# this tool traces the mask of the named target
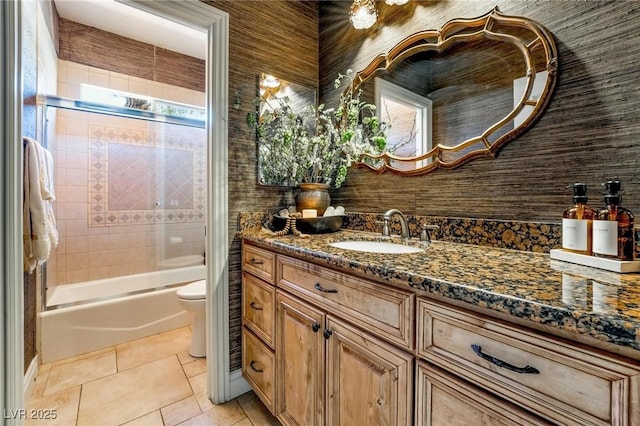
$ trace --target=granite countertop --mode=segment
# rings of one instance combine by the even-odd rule
[[[404,243],[421,246],[425,252],[406,254],[376,254],[336,248],[328,244],[335,241],[381,239],[379,235],[360,231],[342,230],[336,233],[312,235],[302,238],[291,235],[277,236],[258,228],[243,230],[238,236],[282,253],[375,279],[389,281],[397,286],[408,286],[422,291],[530,321],[573,334],[585,335],[606,342],[640,351],[640,274],[620,274],[550,259],[547,254],[437,241],[423,244],[414,239]],[[398,238],[391,237],[394,242],[400,242]]]

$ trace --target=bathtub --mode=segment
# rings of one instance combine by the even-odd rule
[[[89,352],[181,327],[190,325],[192,318],[179,304],[176,293],[180,286],[206,277],[206,266],[200,265],[93,281],[75,284],[59,285],[54,289],[47,302],[47,310],[39,314],[41,335],[40,352],[43,364]]]

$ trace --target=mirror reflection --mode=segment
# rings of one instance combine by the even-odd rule
[[[258,87],[259,95],[257,103],[257,120],[262,123],[273,118],[274,111],[281,110],[284,104],[298,115],[303,115],[302,111],[311,106],[316,106],[316,93],[314,89],[293,83],[262,72],[258,77]],[[282,145],[275,146],[269,142],[274,142],[274,138],[257,136],[258,144],[258,184],[270,186],[291,186],[296,183],[289,181],[291,176],[290,165],[286,163],[286,156],[281,151]]]
[[[554,85],[557,62],[556,48],[549,33],[536,23],[525,18],[504,16],[495,9],[483,17],[450,21],[440,30],[422,31],[406,38],[386,54],[380,55],[357,76],[364,100],[376,104],[380,120],[388,124],[387,152],[376,156],[365,155],[361,164],[380,172],[388,170],[402,174],[422,174],[439,168],[455,168],[474,158],[485,156],[495,156],[500,147],[526,130],[541,113],[548,102]]]

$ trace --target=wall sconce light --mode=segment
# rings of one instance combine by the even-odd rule
[[[354,0],[354,1],[350,9],[350,19],[355,29],[364,29],[369,28],[376,22],[378,14],[373,0]]]

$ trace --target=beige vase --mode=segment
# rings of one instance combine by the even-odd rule
[[[329,205],[330,206],[331,199],[328,190],[330,185],[319,183],[301,183],[298,185],[299,191],[295,198],[297,211],[300,212],[307,209],[315,209],[318,217],[322,216]]]

